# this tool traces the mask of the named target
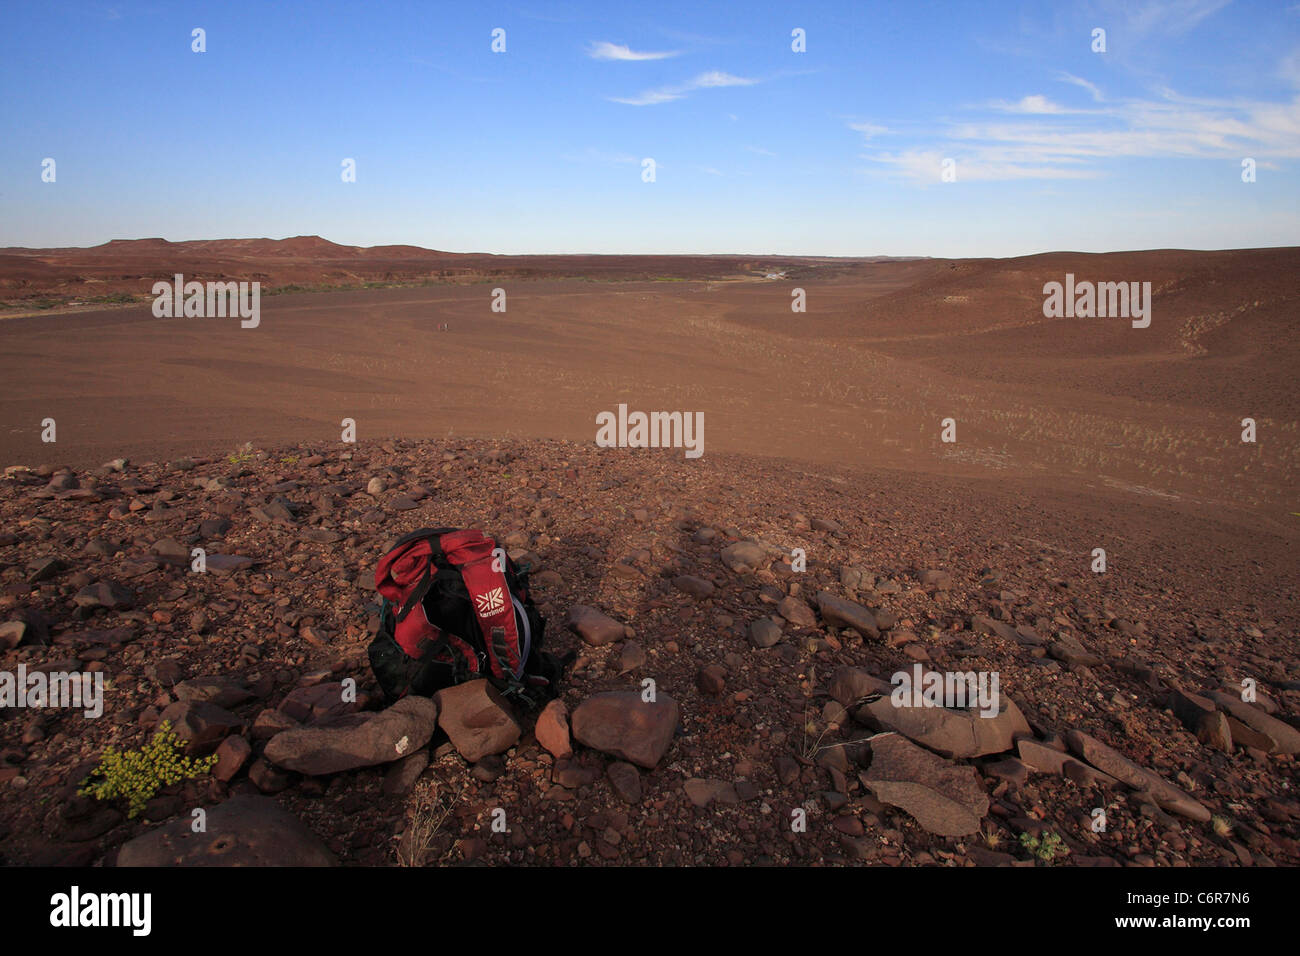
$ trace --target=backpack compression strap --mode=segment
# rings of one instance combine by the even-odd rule
[[[395,618],[394,638],[405,653],[415,659],[422,659],[431,646],[441,642],[449,644],[465,663],[471,673],[479,673],[479,658],[470,646],[454,634],[443,632],[429,622],[422,603],[432,583],[435,569],[432,560],[432,547],[428,539],[418,539],[393,549],[381,561],[376,571],[376,588],[393,606]]]
[[[450,564],[458,567],[471,598],[487,652],[491,674],[498,679],[521,678],[524,664],[520,651],[520,638],[516,624],[515,608],[503,567],[498,570],[493,568],[495,541],[476,530],[465,530],[442,535],[438,542]]]

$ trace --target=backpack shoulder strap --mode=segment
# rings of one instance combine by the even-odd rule
[[[525,662],[521,650],[514,602],[502,562],[494,561],[495,541],[478,530],[465,530],[442,535],[439,542],[448,562],[459,569],[473,606],[492,676],[500,680],[517,680],[522,676]]]

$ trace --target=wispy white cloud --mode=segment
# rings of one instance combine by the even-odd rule
[[[678,56],[680,51],[633,51],[627,46],[604,41],[597,41],[592,43],[588,50],[588,54],[592,59],[618,61],[645,61],[660,60]]]
[[[1139,36],[1154,32],[1177,35],[1189,32],[1197,27],[1201,22],[1229,5],[1233,0],[1150,0],[1144,3],[1135,3],[1130,0],[1117,0],[1109,5],[1123,20],[1131,34]]]
[[[564,153],[561,158],[570,162],[596,163],[604,165],[629,165],[641,163],[641,158],[631,154],[623,153],[613,153],[589,147],[581,153]]]
[[[864,122],[852,122],[847,125],[850,129],[862,134],[864,138],[868,139],[872,137],[890,132],[888,128],[881,126]]]
[[[747,151],[760,155],[768,157],[775,157],[777,154],[769,150],[755,146],[749,145],[742,147]]]
[[[1271,160],[1300,158],[1300,96],[1280,102],[1191,98],[1163,89],[1152,98],[1106,103],[1084,110],[1067,109],[1040,95],[1029,95],[1014,103],[997,102],[980,107],[985,117],[939,125],[921,134],[931,143],[895,151],[873,151],[862,156],[882,170],[921,182],[939,182],[942,158],[956,159],[959,180],[1036,179],[1075,179],[1099,176],[1106,160],[1133,158],[1239,159],[1248,156]],[[875,131],[852,125],[869,144]]]
[[[996,101],[990,104],[990,108],[1000,112],[1028,114],[1057,114],[1066,112],[1064,108],[1054,103],[1041,95],[1029,95],[1014,103],[1010,103],[1003,101]]]
[[[1104,97],[1099,87],[1093,83],[1085,79],[1078,77],[1066,72],[1060,72],[1056,77],[1059,81],[1069,83],[1080,87],[1088,91],[1095,102],[1103,102]]]
[[[611,101],[627,105],[639,106],[654,105],[682,99],[691,93],[701,89],[755,85],[760,81],[756,79],[740,77],[721,71],[714,70],[703,73],[682,84],[661,87],[645,91],[633,97],[609,97]]]

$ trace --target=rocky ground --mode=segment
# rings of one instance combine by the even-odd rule
[[[552,441],[456,441],[286,447],[156,463],[116,461],[84,472],[52,465],[7,468],[0,496],[0,670],[105,672],[104,716],[11,707],[0,712],[0,852],[7,864],[131,864],[193,859],[375,865],[518,864],[1283,865],[1300,863],[1298,623],[1284,543],[1260,541],[1262,559],[1173,566],[1157,544],[1102,575],[1089,570],[1091,547],[1123,531],[1123,516],[1084,527],[1009,498],[981,497],[936,478],[801,468],[774,461],[606,449]],[[530,568],[551,651],[576,654],[559,699],[542,714],[514,713],[481,683],[384,709],[365,654],[378,619],[372,572],[391,540],[410,529],[442,525],[484,528]],[[162,718],[172,722],[193,754],[218,754],[211,776],[163,790],[140,816],[75,792],[105,747],[139,748]],[[889,676],[920,663],[924,670],[997,673],[1003,700],[997,716],[891,705]],[[207,810],[207,837],[191,834],[195,808]],[[206,573],[191,570],[192,547],[206,549]],[[1244,679],[1257,687],[1254,703],[1241,701]]]

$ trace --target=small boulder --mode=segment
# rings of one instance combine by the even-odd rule
[[[158,720],[170,722],[172,730],[185,745],[186,755],[199,756],[212,753],[226,737],[243,729],[242,721],[238,716],[219,706],[205,701],[188,702],[180,701],[170,705],[162,711]]]
[[[587,644],[593,646],[602,646],[624,638],[625,632],[624,625],[594,608],[581,605],[576,605],[570,608],[565,623],[566,628],[575,633]]]
[[[267,743],[264,753],[266,759],[281,768],[313,776],[325,775],[395,761],[424,747],[432,737],[439,717],[438,705],[427,698],[409,695],[379,713],[348,715],[325,725],[292,729],[279,733]]]
[[[505,752],[518,741],[521,731],[508,702],[487,680],[479,679],[439,690],[434,698],[439,708],[439,725],[447,734],[452,744],[465,760],[474,764],[486,756]]]
[[[659,692],[654,702],[646,702],[638,691],[599,693],[582,702],[573,712],[571,723],[574,738],[584,745],[652,770],[660,761],[670,745],[680,717],[680,708],[672,697]]]
[[[778,643],[782,634],[781,627],[770,618],[764,617],[752,622],[748,632],[750,643],[757,648],[766,648],[771,647]]]
[[[879,638],[879,627],[874,613],[866,607],[839,597],[826,591],[820,591],[816,597],[820,613],[828,625],[850,628],[858,632],[864,638]]]
[[[572,756],[573,751],[570,736],[567,707],[560,699],[554,699],[545,706],[539,715],[534,729],[534,733],[540,745],[555,757],[560,759]]]
[[[716,586],[709,580],[694,575],[681,575],[673,578],[672,583],[681,591],[698,600],[710,597],[716,591]]]
[[[117,867],[189,866],[335,866],[338,861],[320,839],[299,819],[281,808],[274,799],[252,795],[239,795],[206,810],[206,831],[194,833],[190,814],[184,814],[123,844],[117,856]]]
[[[721,551],[721,560],[732,572],[743,573],[757,570],[767,565],[767,552],[763,546],[753,541],[740,541],[730,545]]]

